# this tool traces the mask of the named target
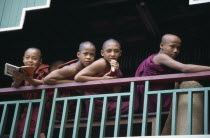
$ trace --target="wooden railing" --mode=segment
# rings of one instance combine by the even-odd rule
[[[137,77],[117,79],[107,80],[92,81],[80,83],[81,82],[52,85],[41,85],[36,87],[32,86],[25,86],[17,88],[4,88],[0,89],[0,96],[28,93],[32,92],[35,90],[42,93],[41,99],[24,100],[6,101],[1,101],[0,104],[4,112],[0,113],[1,117],[0,128],[0,137],[4,136],[4,129],[7,121],[8,107],[11,104],[15,105],[15,109],[12,124],[11,123],[10,137],[15,137],[17,126],[17,122],[19,118],[20,112],[20,105],[24,104],[28,104],[28,109],[24,132],[23,136],[27,137],[29,129],[31,114],[31,110],[33,106],[33,103],[39,103],[41,108],[39,109],[38,120],[36,128],[35,137],[39,137],[42,121],[45,103],[46,101],[46,91],[54,91],[54,95],[51,114],[49,121],[49,125],[48,130],[47,137],[53,137],[53,132],[55,120],[56,112],[56,103],[59,101],[64,101],[63,112],[61,121],[59,137],[64,137],[67,119],[68,103],[70,101],[76,101],[77,103],[74,122],[73,132],[72,137],[78,137],[78,133],[80,120],[81,110],[81,101],[89,99],[90,101],[89,113],[87,117],[87,127],[85,137],[91,137],[92,124],[93,120],[94,104],[94,100],[99,98],[104,100],[103,104],[103,108],[101,120],[100,131],[100,137],[105,137],[105,132],[107,116],[107,102],[110,97],[116,97],[118,102],[115,119],[114,132],[113,136],[116,137],[119,135],[119,128],[121,115],[120,112],[120,104],[123,97],[127,96],[129,99],[129,108],[128,117],[127,132],[127,136],[132,136],[133,122],[133,105],[134,101],[135,85],[140,84],[144,84],[146,81],[145,90],[144,110],[142,128],[142,136],[146,135],[147,121],[147,101],[148,96],[152,94],[157,94],[158,96],[156,120],[156,135],[160,135],[160,127],[161,101],[161,94],[167,94],[165,93],[173,94],[173,101],[176,101],[176,96],[177,92],[186,91],[189,95],[189,103],[192,96],[191,92],[194,91],[193,89],[187,89],[156,91],[155,92],[149,91],[149,83],[158,83],[161,85],[167,82],[177,82],[193,80],[205,80],[210,78],[210,72],[200,72],[198,73],[189,73],[173,74],[153,76],[143,77]],[[78,89],[101,88],[105,86],[111,87],[116,86],[130,86],[130,91],[121,93],[103,94],[85,96],[65,97],[60,97],[58,96],[60,88]],[[205,107],[204,119],[208,120],[208,95],[209,87],[203,87],[198,89],[204,91],[205,97]],[[205,121],[204,124],[204,129],[205,134],[208,134],[208,121]],[[175,133],[175,122],[172,122],[172,135],[176,134]],[[191,134],[191,119],[189,119],[189,129],[188,134]],[[176,118],[176,108],[173,108],[173,117]],[[190,117],[192,113],[189,106],[188,116]],[[176,107],[176,102],[173,102],[173,107]]]

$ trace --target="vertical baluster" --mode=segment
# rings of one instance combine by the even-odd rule
[[[68,101],[69,100],[64,100],[64,103],[63,110],[61,123],[59,135],[59,138],[64,138],[65,134],[65,131],[66,127],[65,127],[67,119],[69,106]]]
[[[144,99],[143,114],[142,129],[142,133],[141,131],[142,135],[141,133],[142,136],[146,136],[147,128],[147,124],[148,110],[148,97],[147,93],[149,89],[149,81],[146,81],[145,84],[145,88]]]
[[[104,97],[103,104],[102,116],[101,121],[100,134],[100,138],[104,138],[106,129],[106,125],[107,111],[107,106],[108,98],[106,97]]]
[[[130,96],[129,107],[128,124],[127,132],[127,136],[131,136],[132,135],[133,123],[133,114],[134,110],[133,112],[134,105],[134,101],[135,87],[135,83],[133,82],[131,82],[130,87]]]
[[[176,121],[177,117],[176,119],[177,111],[177,93],[175,92],[173,92],[173,97],[172,112],[172,122],[171,131],[171,135],[175,135],[176,133]]]
[[[190,89],[188,92],[188,132],[187,130],[188,135],[191,135],[192,133],[192,92]]]
[[[208,91],[209,90],[205,89],[204,96],[204,134],[207,135],[208,133],[208,117],[209,113],[208,108]]]
[[[94,98],[92,97],[90,101],[89,110],[88,119],[86,131],[86,138],[90,138],[91,136],[92,128],[92,124],[94,113]]]
[[[42,91],[41,97],[41,101],[39,106],[39,110],[37,120],[36,128],[35,132],[35,136],[33,137],[38,138],[39,138],[42,124],[43,120],[42,122],[43,118],[44,112],[46,100],[46,92],[44,88]]]
[[[31,119],[32,111],[33,106],[32,108],[32,102],[29,102],[29,104],[27,110],[27,114],[25,122],[24,130],[23,135],[24,138],[28,137],[28,133],[30,128]]]
[[[80,120],[81,110],[81,106],[82,102],[81,104],[81,99],[78,99],[77,102],[76,111],[74,125],[72,138],[77,138],[78,136],[79,126]]]
[[[8,106],[6,103],[4,106],[2,115],[0,125],[0,137],[2,137],[3,136],[6,124],[8,113]]]
[[[51,138],[53,135],[54,125],[56,114],[56,99],[58,95],[58,88],[55,88],[53,100],[51,112],[49,124],[47,138]]]
[[[20,112],[20,103],[16,103],[14,115],[12,125],[10,134],[10,138],[15,138],[15,136],[17,128],[19,118]]]
[[[156,114],[156,136],[159,136],[160,135],[161,123],[161,107],[162,109],[161,103],[162,99],[161,101],[161,94],[159,91],[157,99],[157,107],[156,111],[157,109]]]
[[[114,136],[114,137],[118,137],[119,133],[120,122],[121,108],[121,96],[118,96],[117,101],[116,115],[115,120]]]

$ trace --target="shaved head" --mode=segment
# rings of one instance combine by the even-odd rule
[[[113,39],[109,39],[107,40],[103,43],[102,50],[104,50],[107,44],[110,43],[114,43],[118,45],[119,45],[119,46],[121,50],[121,45],[120,44],[117,40]]]
[[[37,51],[38,52],[38,56],[39,56],[41,60],[42,56],[41,50],[35,47],[30,47],[32,48],[28,48],[25,52],[24,54],[25,56],[26,52],[30,51],[34,50],[32,51]]]
[[[79,52],[83,50],[84,48],[84,47],[88,45],[89,46],[93,46],[94,48],[95,50],[95,48],[94,44],[88,41],[84,41],[86,42],[82,42],[79,46]]]
[[[181,39],[177,36],[172,34],[165,34],[162,38],[161,43],[164,44],[170,42],[172,42],[177,41],[175,42],[181,43]]]

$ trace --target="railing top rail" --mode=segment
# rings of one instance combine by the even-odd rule
[[[153,83],[160,83],[181,81],[196,80],[205,80],[210,79],[210,71],[205,71],[207,72],[188,73],[171,74],[161,75],[152,76],[140,77],[121,78],[119,79],[99,80],[95,81],[81,82],[69,83],[53,85],[41,85],[34,87],[36,86],[24,86],[17,88],[1,88],[0,90],[0,94],[14,94],[14,93],[18,94],[18,92],[20,93],[33,90],[49,89],[60,88],[68,88],[72,89],[79,88],[99,88],[102,86],[117,86],[115,85],[125,86],[130,84],[130,82],[136,82],[136,84],[141,84],[148,80]]]

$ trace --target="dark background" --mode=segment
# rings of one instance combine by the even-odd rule
[[[43,54],[43,63],[50,64],[57,60],[68,61],[75,58],[80,43],[87,40],[93,42],[97,48],[97,54],[96,59],[100,58],[100,53],[101,47],[104,41],[112,37],[121,43],[123,52],[122,56],[120,60],[120,65],[125,77],[133,77],[136,69],[142,60],[150,55],[159,51],[159,45],[162,34],[169,33],[178,35],[182,40],[182,48],[178,60],[185,63],[206,65],[210,65],[210,46],[209,42],[210,38],[210,4],[189,5],[189,0],[105,0],[51,0],[51,8],[27,12],[23,28],[22,30],[11,31],[7,32],[0,32],[0,43],[1,47],[0,54],[0,88],[9,87],[13,79],[9,76],[5,76],[3,72],[5,62],[20,66],[22,65],[22,58],[26,49],[30,47],[36,47],[40,48]]]

